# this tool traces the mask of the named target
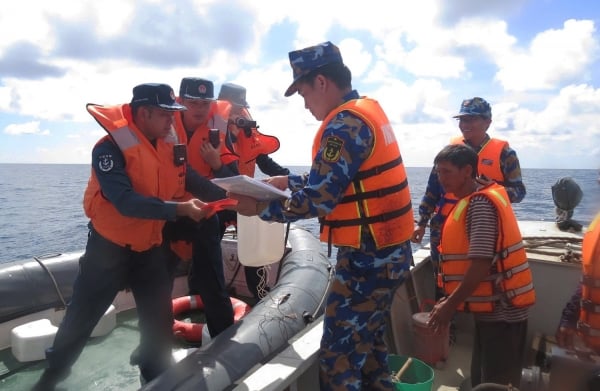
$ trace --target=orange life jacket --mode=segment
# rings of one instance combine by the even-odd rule
[[[535,301],[535,294],[532,277],[518,224],[506,191],[503,186],[494,183],[464,198],[460,199],[444,223],[441,237],[440,254],[440,271],[438,275],[438,284],[448,295],[455,291],[462,281],[466,272],[471,265],[471,261],[468,257],[469,242],[466,227],[466,219],[468,206],[471,198],[476,195],[484,195],[491,201],[496,208],[499,222],[499,231],[494,258],[497,272],[491,273],[479,284],[470,297],[458,307],[458,311],[473,312],[492,312],[497,301],[503,299],[515,307],[525,307],[533,305]]]
[[[257,128],[252,128],[249,135],[245,133],[245,129],[240,129],[234,144],[235,152],[239,157],[238,167],[240,174],[254,177],[256,165],[256,160],[259,155],[263,154],[267,155],[277,151],[280,147],[280,143],[277,137],[263,134],[259,132]],[[245,107],[243,110],[243,117],[247,119],[252,119],[251,115]]]
[[[119,147],[123,154],[125,162],[125,170],[136,192],[147,197],[156,197],[166,201],[181,197],[185,190],[185,165],[175,166],[173,148],[177,140],[175,133],[161,139],[157,139],[155,148],[142,132],[134,125],[130,106],[126,104],[113,106],[103,106],[88,104],[86,109],[108,133],[99,143],[109,138]],[[133,251],[143,251],[162,243],[162,230],[165,220],[144,219],[123,216],[102,194],[100,185],[93,169],[84,196],[84,211],[90,219],[95,230],[108,240],[121,246],[130,246]]]
[[[481,149],[478,153],[478,174],[483,175],[499,184],[504,184],[504,175],[500,166],[500,158],[502,150],[509,144],[506,141],[493,138],[490,138],[486,144]],[[444,193],[436,210],[436,213],[444,217],[448,215],[458,199],[453,193]],[[466,144],[462,136],[451,138],[450,144]]]
[[[600,214],[598,214],[588,228],[583,240],[582,251],[582,294],[580,315],[578,325],[578,330],[586,344],[596,351],[600,351]]]
[[[178,136],[182,143],[187,145],[187,160],[191,167],[200,174],[208,178],[214,177],[211,167],[208,165],[199,152],[200,148],[204,141],[208,139],[208,135],[209,129],[220,129],[220,144],[221,160],[223,164],[228,164],[238,159],[226,146],[225,135],[230,106],[227,102],[216,101],[212,104],[207,123],[194,131],[189,141],[183,123],[181,113],[175,113],[175,129]],[[171,250],[182,260],[187,261],[192,259],[193,249],[192,243],[184,240],[177,240],[170,243]],[[184,201],[194,197],[188,192],[179,200]],[[195,154],[189,151],[197,151]]]
[[[220,152],[221,162],[226,165],[238,160],[238,157],[227,148],[225,140],[225,133],[222,129],[222,111],[227,108],[213,103],[207,123],[198,127],[192,134],[191,138],[188,139],[183,123],[181,112],[176,112],[174,116],[175,120],[175,128],[179,137],[187,139],[187,158],[191,167],[201,175],[210,179],[214,178],[214,174],[210,166],[204,159],[200,153],[200,149],[203,143],[209,139],[209,128],[217,129],[221,130],[220,135]]]
[[[319,151],[324,131],[329,121],[342,111],[347,111],[359,117],[373,131],[374,143],[371,154],[362,164],[358,172],[346,190],[342,199],[327,216],[321,219],[321,241],[339,246],[360,247],[362,229],[368,227],[378,249],[401,243],[409,239],[413,230],[413,217],[410,193],[406,174],[399,148],[392,128],[387,117],[377,101],[367,98],[361,98],[346,102],[331,112],[324,120],[313,141],[313,160]]]

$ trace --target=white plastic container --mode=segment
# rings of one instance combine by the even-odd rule
[[[285,247],[285,233],[284,224],[275,222],[267,222],[262,220],[257,216],[248,217],[238,214],[237,219],[238,246],[237,248],[239,260],[242,265],[256,267],[274,263],[280,260],[283,255]]]
[[[95,327],[92,332],[91,337],[99,337],[107,335],[116,327],[116,310],[115,305],[111,304],[104,314]]]
[[[27,362],[41,360],[45,359],[45,350],[51,346],[54,340],[58,327],[52,325],[49,319],[42,319],[26,323],[16,327],[11,330],[11,348],[13,356],[20,362]]]

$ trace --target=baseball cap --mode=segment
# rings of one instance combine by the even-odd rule
[[[214,100],[214,86],[212,81],[200,78],[190,77],[186,77],[181,80],[179,95],[180,98],[195,99]]]
[[[484,99],[479,97],[475,97],[470,99],[466,99],[462,101],[459,113],[452,118],[458,118],[462,116],[480,116],[488,119],[492,119],[492,114],[490,104]]]
[[[314,70],[331,63],[339,63],[343,64],[341,53],[338,47],[329,41],[299,50],[289,52],[289,58],[293,73],[293,81],[284,94],[287,98],[297,92],[296,82],[302,77]]]
[[[168,84],[152,83],[139,84],[133,88],[133,96],[130,104],[132,107],[147,106],[154,106],[169,111],[182,111],[187,109],[176,102],[173,89]]]
[[[224,100],[229,102],[234,105],[241,106],[246,108],[250,108],[246,100],[246,89],[242,86],[232,83],[225,83],[221,86],[217,100]]]

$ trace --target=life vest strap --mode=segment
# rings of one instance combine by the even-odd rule
[[[388,162],[371,168],[366,170],[357,172],[354,177],[352,181],[359,181],[369,177],[377,175],[383,172],[393,168],[401,164],[402,164],[402,158],[400,155],[399,157]]]
[[[341,199],[340,203],[348,203],[371,198],[380,198],[400,191],[404,189],[408,186],[408,182],[409,181],[405,180],[398,184],[388,187],[380,189],[364,192],[354,194],[345,196]]]
[[[440,273],[443,282],[450,282],[463,281],[464,279],[464,275],[460,274],[442,274]],[[500,274],[495,274],[489,275],[485,277],[482,281],[486,281],[491,282],[495,281]]]
[[[580,301],[580,303],[581,309],[592,313],[600,313],[600,304],[595,303],[588,299],[584,299]]]
[[[501,294],[495,294],[497,295],[485,296],[471,296],[465,299],[465,302],[479,303],[482,302],[494,302],[499,300],[503,297],[502,296]]]
[[[381,223],[401,216],[411,211],[412,211],[412,205],[409,200],[408,204],[401,208],[394,211],[384,213],[379,215],[367,217],[363,217],[352,219],[330,221],[323,218],[319,218],[320,226],[320,233],[322,233],[324,226],[329,226],[328,239],[328,257],[331,257],[332,239],[332,233],[335,228],[350,226],[367,225],[377,223]]]
[[[580,279],[582,285],[584,285],[589,288],[600,288],[600,279],[593,278],[592,276],[584,275],[582,275],[581,280]]]
[[[378,215],[366,217],[362,217],[351,219],[340,220],[336,220],[330,221],[325,219],[322,224],[330,227],[330,229],[342,227],[364,225],[368,225],[378,223],[382,223],[387,221],[401,216],[411,211],[412,211],[412,205],[409,201],[408,204],[401,208],[390,212],[383,213]]]
[[[527,261],[525,261],[525,262],[510,269],[509,269],[497,274],[501,274],[504,279],[508,279],[512,278],[513,275],[517,274],[526,270],[530,267]]]
[[[440,254],[440,260],[443,261],[461,260],[465,260],[468,259],[468,254]]]
[[[529,291],[534,290],[533,283],[532,281],[531,283],[515,289],[508,290],[504,292],[505,296],[510,300],[511,300],[515,297]]]
[[[498,258],[501,259],[506,259],[510,254],[519,250],[523,248],[525,246],[524,245],[523,241],[521,241],[517,243],[507,247],[503,249],[496,253],[495,260],[495,262]]]

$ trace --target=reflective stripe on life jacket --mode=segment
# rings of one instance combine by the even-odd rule
[[[361,230],[368,227],[378,249],[401,243],[409,239],[413,230],[413,217],[410,194],[405,170],[397,141],[388,119],[377,101],[367,98],[360,98],[345,103],[332,111],[323,121],[313,143],[313,160],[319,152],[323,134],[330,120],[342,111],[347,111],[360,118],[373,131],[374,143],[371,155],[363,162],[358,172],[346,190],[343,198],[325,218],[321,219],[321,240],[330,244],[360,248]]]
[[[586,344],[591,348],[600,352],[600,214],[598,214],[588,228],[583,240],[582,249],[582,291],[580,315],[578,325],[578,330]]]
[[[460,311],[475,312],[492,312],[496,302],[502,299],[516,307],[526,307],[535,303],[535,294],[532,277],[517,221],[505,189],[499,185],[494,183],[458,201],[456,206],[446,220],[442,230],[440,250],[440,271],[438,275],[438,284],[444,291],[448,295],[455,291],[462,281],[466,272],[470,266],[471,261],[468,257],[469,242],[466,226],[467,210],[471,198],[476,195],[484,195],[490,200],[497,210],[499,231],[494,258],[497,272],[489,274],[477,287],[469,298],[456,309]]]
[[[86,109],[106,131],[109,135],[100,140],[98,144],[110,138],[119,148],[123,154],[125,162],[125,169],[135,192],[147,197],[156,197],[165,201],[172,200],[183,195],[185,187],[185,165],[175,166],[173,149],[178,140],[174,132],[167,137],[156,139],[155,148],[142,132],[134,125],[130,105],[103,106],[88,104]],[[162,243],[162,230],[165,220],[143,219],[124,216],[102,195],[100,185],[93,169],[84,196],[84,207],[86,215],[90,218],[94,229],[105,238],[121,246],[130,246],[132,250],[143,251]]]

